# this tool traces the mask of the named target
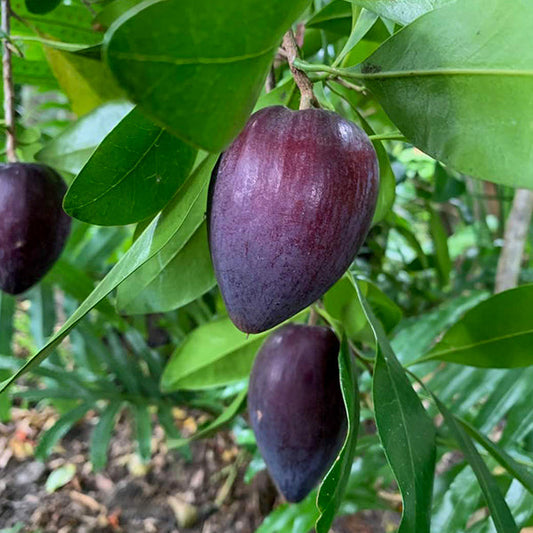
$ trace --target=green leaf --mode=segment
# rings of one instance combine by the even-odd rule
[[[312,491],[304,500],[296,504],[283,503],[277,507],[268,515],[257,529],[255,533],[299,533],[311,531],[315,523],[318,516],[318,512],[316,506],[316,491]]]
[[[533,120],[533,49],[529,41],[529,30],[533,24],[533,3],[523,0],[510,3],[504,0],[471,0],[456,2],[422,16],[387,41],[361,65],[350,72],[363,81],[372,91],[392,120],[410,141],[426,153],[448,164],[457,170],[472,176],[516,187],[533,188],[533,128],[528,126]]]
[[[213,421],[203,428],[198,431],[189,438],[172,439],[168,439],[167,444],[169,449],[180,448],[189,444],[194,441],[206,438],[215,433],[221,428],[233,420],[246,404],[247,392],[247,387],[240,392],[226,409]]]
[[[341,321],[347,333],[348,337],[354,340],[360,340],[373,341],[372,332],[368,330],[368,322],[363,308],[358,298],[357,293],[348,274],[342,278],[323,296],[324,307],[332,318]],[[401,319],[402,315],[401,309],[384,293],[374,284],[365,280],[359,280],[358,284],[362,294],[366,297],[372,308],[382,323],[386,332],[391,331]]]
[[[95,22],[107,28],[117,19],[130,9],[140,4],[143,0],[114,0],[102,9],[95,18]]]
[[[342,448],[333,464],[320,485],[317,497],[317,507],[320,513],[316,523],[316,533],[328,533],[338,510],[343,499],[350,474],[356,448],[359,425],[360,409],[359,395],[355,362],[351,354],[346,337],[344,336],[339,354],[339,370],[340,382],[347,418],[347,434]]]
[[[123,98],[123,92],[117,85],[108,68],[103,62],[76,54],[65,52],[46,46],[45,53],[51,68],[61,88],[70,100],[73,111],[78,115],[84,115],[107,101]]]
[[[37,459],[44,460],[51,452],[56,443],[69,431],[72,426],[76,423],[94,406],[89,402],[83,402],[60,417],[55,424],[42,435],[36,448],[35,449],[35,456]]]
[[[132,108],[131,104],[124,102],[112,102],[103,105],[78,120],[53,139],[41,150],[35,156],[37,160],[47,164],[60,172],[67,172],[71,174],[78,174],[94,152],[99,144],[116,126]]]
[[[134,416],[136,436],[139,456],[144,463],[150,462],[151,457],[151,439],[152,435],[151,416],[147,406],[145,405],[132,405],[131,408]]]
[[[200,389],[220,386],[235,382],[248,376],[251,370],[256,353],[270,331],[256,335],[248,335],[237,329],[229,319],[225,318],[201,326],[192,331],[172,355],[164,371],[161,381],[161,389],[166,392],[182,389]]]
[[[533,476],[524,466],[519,463],[502,449],[488,438],[477,430],[476,428],[464,420],[457,418],[468,434],[472,437],[492,455],[497,462],[503,467],[525,487],[529,492],[533,494]]]
[[[13,320],[15,309],[15,298],[7,294],[0,291],[0,353],[5,354],[11,354],[11,343],[13,335]]]
[[[399,486],[403,501],[402,518],[399,533],[415,532],[420,533],[429,532],[430,528],[431,504],[436,452],[434,426],[408,380],[404,370],[394,354],[384,331],[358,287],[358,283],[354,283],[362,306],[374,333],[377,348],[373,380],[373,397],[377,430],[387,458]]]
[[[447,285],[449,281],[452,264],[449,253],[446,232],[439,214],[433,209],[429,207],[430,215],[429,229],[433,240],[436,260],[437,271],[442,285]]]
[[[111,270],[95,289],[70,317],[61,328],[48,342],[43,348],[25,362],[23,366],[9,379],[0,384],[0,394],[15,380],[45,359],[50,353],[87,313],[97,305],[122,282],[166,245],[184,222],[191,207],[207,186],[208,179],[215,162],[215,158],[211,157],[202,163],[187,181],[164,211],[156,217],[121,259]],[[158,231],[157,239],[152,238],[157,227]]]
[[[110,402],[101,413],[99,420],[92,432],[90,446],[90,460],[94,471],[99,471],[103,469],[107,462],[107,452],[115,423],[115,419],[122,406],[121,402]]]
[[[124,225],[140,221],[153,215],[164,207],[190,173],[196,156],[195,150],[153,123],[135,107],[104,139],[71,185],[64,199],[64,207],[67,213],[80,220],[96,225]]]
[[[435,395],[432,394],[434,400],[446,423],[464,454],[475,474],[481,487],[494,522],[496,528],[499,533],[512,533],[519,532],[516,524],[495,480],[480,456],[470,438],[463,427],[454,416]]]
[[[58,489],[69,483],[74,477],[76,473],[76,467],[73,463],[68,463],[51,472],[47,479],[45,484],[45,488],[48,493],[53,493]]]
[[[306,24],[306,28],[312,28],[314,27],[341,35],[347,35],[350,33],[352,20],[352,10],[350,5],[344,0],[333,0],[332,2],[328,3],[311,17]]]
[[[113,24],[105,38],[105,55],[108,63],[120,84],[140,107],[157,122],[179,137],[208,151],[217,152],[225,148],[243,127],[262,87],[266,74],[284,32],[308,4],[308,0],[247,0],[211,0],[207,9],[199,9],[197,2],[192,0],[151,1],[144,2],[130,10]]]
[[[342,50],[335,59],[333,65],[341,64],[344,59],[365,36],[376,22],[378,20],[378,16],[374,13],[363,8],[358,15],[355,23],[348,39]],[[360,8],[352,8],[356,10]]]
[[[408,24],[425,13],[457,0],[350,0],[355,4],[370,10],[381,16],[392,20],[401,24]]]
[[[54,293],[51,284],[42,283],[32,288],[28,295],[30,302],[29,317],[30,315],[30,330],[37,347],[42,347],[45,343],[47,338],[52,334],[56,319]]]
[[[274,329],[255,335],[246,334],[237,329],[228,317],[204,324],[191,332],[180,346],[175,350],[165,368],[161,381],[161,389],[166,392],[182,389],[189,390],[210,388],[229,384],[248,377],[251,370],[256,353],[264,340]],[[291,321],[299,320],[308,313],[307,309],[292,317]]]
[[[184,226],[184,231],[179,231],[160,252],[120,285],[117,292],[117,309],[123,314],[141,314],[165,312],[180,308],[196,299],[215,286],[216,282],[212,266],[208,244],[206,223],[204,221],[190,236],[188,228]],[[199,206],[201,211],[196,214],[191,210],[190,216],[198,217],[200,221],[204,218],[205,202]]]
[[[461,320],[452,326],[428,354],[416,360],[413,364],[430,360],[439,360],[486,368],[512,368],[533,365],[533,358],[531,350],[533,339],[533,283],[506,291],[493,296],[468,311]]]
[[[45,14],[55,9],[63,0],[25,0],[26,6],[29,12],[36,14]]]

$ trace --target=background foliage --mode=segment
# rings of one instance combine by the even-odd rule
[[[255,355],[266,334],[245,336],[229,322],[215,282],[206,241],[205,208],[209,177],[217,157],[241,129],[253,109],[280,104],[297,110],[300,97],[278,46],[289,25],[302,23],[302,59],[296,64],[310,75],[320,104],[358,123],[373,139],[380,162],[381,186],[374,226],[351,270],[325,295],[317,309],[323,321],[345,335],[339,363],[351,429],[339,459],[318,489],[299,505],[280,505],[264,522],[258,532],[328,530],[335,514],[367,509],[393,509],[402,513],[399,532],[510,532],[533,525],[533,418],[531,406],[532,269],[530,229],[518,288],[493,296],[496,269],[515,186],[532,188],[533,52],[529,40],[533,6],[525,0],[357,0],[307,1],[212,0],[205,9],[184,0],[45,1],[13,0],[12,44],[19,53],[14,59],[18,121],[18,156],[25,161],[40,161],[56,168],[70,184],[64,207],[76,219],[65,253],[42,283],[17,300],[0,293],[0,377],[6,385],[25,375],[0,396],[0,417],[8,421],[11,405],[53,405],[62,416],[40,441],[36,454],[43,458],[90,409],[100,414],[91,439],[91,461],[95,471],[104,468],[115,421],[123,409],[130,413],[140,458],[149,462],[152,425],[163,425],[170,445],[188,455],[188,442],[178,432],[171,412],[174,405],[204,409],[213,418],[196,436],[204,438],[228,423],[251,452],[249,478],[262,466],[250,431],[243,426],[247,378]],[[275,86],[267,93],[263,83],[269,70]],[[400,492],[403,504],[386,496]],[[292,319],[306,321],[309,309]]]

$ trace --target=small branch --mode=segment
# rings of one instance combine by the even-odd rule
[[[313,92],[313,86],[307,75],[293,65],[298,58],[298,47],[293,33],[290,28],[283,37],[283,46],[291,72],[301,94],[300,109],[308,109],[312,107],[318,107],[318,103]]]
[[[310,326],[314,326],[316,325],[318,321],[319,315],[314,305],[310,308],[310,313],[308,319],[308,325]]]
[[[499,258],[495,284],[495,291],[496,293],[516,287],[518,283],[525,243],[527,239],[530,223],[533,211],[533,191],[525,189],[517,189],[514,198],[511,210],[508,217],[505,229],[504,242]]]
[[[366,89],[362,86],[351,83],[339,77],[336,77],[331,80],[349,89],[366,95]]]
[[[407,140],[404,136],[404,135],[399,132],[391,132],[387,133],[370,135],[369,138],[372,140],[398,140],[402,141],[407,142]]]
[[[10,28],[10,18],[11,12],[9,0],[1,0],[1,27],[5,37],[3,40],[3,54],[2,58],[3,70],[4,110],[6,129],[6,148],[7,160],[10,162],[17,162],[16,152],[15,121],[15,103],[12,68],[12,54],[9,42]]]
[[[276,85],[275,70],[273,65],[272,65],[267,76],[267,78],[265,84],[265,92],[268,93],[274,89]]]

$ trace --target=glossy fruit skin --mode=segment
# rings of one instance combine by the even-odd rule
[[[208,211],[209,242],[215,274],[230,317],[237,327],[246,333],[259,333],[279,324],[316,300],[340,278],[350,265],[368,233],[376,204],[379,185],[379,171],[376,153],[369,139],[360,128],[333,112],[315,109],[295,111],[279,106],[264,108],[253,115],[240,135],[221,157],[213,173],[210,187]]]
[[[248,397],[249,416],[259,449],[274,481],[287,500],[291,502],[301,501],[319,482],[330,467],[342,446],[346,433],[346,413],[339,382],[338,358],[339,341],[332,331],[327,328],[290,324],[280,328],[271,334],[258,353],[251,374]]]
[[[20,163],[0,164],[0,290],[14,295],[22,293],[38,282],[47,272],[61,254],[70,231],[71,219],[62,209],[62,200],[67,188],[65,182],[53,169],[41,164]]]

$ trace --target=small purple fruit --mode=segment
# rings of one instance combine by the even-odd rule
[[[324,476],[340,450],[346,434],[346,413],[339,382],[338,358],[339,341],[332,331],[328,328],[289,324],[272,333],[259,351],[252,370],[249,387],[248,404],[250,418],[259,449],[274,481],[287,500],[293,502],[301,501]]]
[[[379,170],[375,151],[369,139],[360,128],[333,112],[316,109],[293,111],[280,106],[263,109],[254,114],[240,135],[221,157],[213,172],[208,207],[209,243],[216,277],[230,317],[238,328],[247,333],[259,333],[281,323],[319,298],[341,277],[353,260],[369,230],[376,203],[379,184]]]
[[[25,163],[0,164],[0,290],[12,294],[20,294],[38,282],[47,272],[58,258],[62,251],[70,231],[71,219],[62,209],[62,200],[67,188],[62,178],[52,169],[44,165]]]

